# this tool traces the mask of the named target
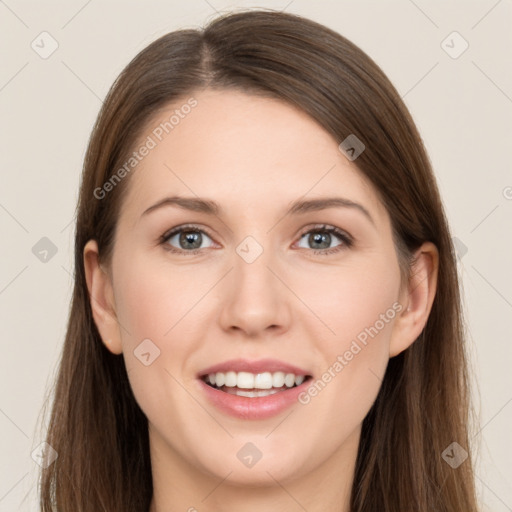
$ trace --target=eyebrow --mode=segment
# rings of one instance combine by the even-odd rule
[[[349,199],[340,197],[327,197],[318,199],[304,200],[298,200],[292,203],[285,215],[292,214],[301,214],[314,211],[318,211],[330,208],[352,208],[360,212],[375,226],[375,222],[367,208],[360,204]],[[162,207],[173,206],[192,211],[218,216],[221,214],[222,209],[217,203],[211,200],[199,198],[176,196],[166,197],[151,206],[144,211],[142,215],[143,216]]]

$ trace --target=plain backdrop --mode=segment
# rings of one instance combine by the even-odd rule
[[[419,128],[434,167],[459,254],[459,268],[464,295],[468,329],[468,348],[472,358],[472,374],[479,385],[474,394],[480,425],[472,440],[478,450],[477,483],[484,509],[499,512],[512,511],[512,322],[512,282],[511,259],[512,177],[509,151],[512,146],[512,5],[510,0],[452,1],[403,0],[389,1],[305,1],[227,2],[220,0],[154,1],[71,0],[67,2],[0,0],[0,113],[1,139],[0,234],[2,242],[0,274],[0,512],[36,510],[36,481],[39,467],[30,455],[43,440],[36,427],[46,390],[51,385],[64,338],[72,286],[74,217],[80,174],[86,145],[99,108],[112,82],[133,56],[158,37],[177,28],[197,28],[222,12],[248,8],[269,7],[303,15],[329,26],[357,44],[381,66],[398,89]]]

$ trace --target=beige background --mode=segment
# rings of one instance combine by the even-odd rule
[[[156,1],[71,0],[67,2],[0,0],[0,110],[1,142],[0,233],[2,240],[2,263],[0,267],[0,461],[0,512],[37,510],[35,502],[37,467],[30,454],[42,440],[35,427],[46,387],[51,382],[63,342],[71,293],[73,217],[83,156],[92,125],[105,95],[113,80],[134,55],[157,37],[177,28],[198,27],[222,11],[245,7],[270,7],[307,16],[333,28],[360,46],[383,68],[403,96],[421,132],[434,165],[453,232],[458,241],[474,373],[481,390],[476,394],[481,429],[472,440],[480,449],[476,481],[486,510],[498,512],[512,511],[512,325],[512,282],[511,259],[512,177],[510,159],[512,128],[512,5],[510,0],[454,1],[401,0],[376,2],[326,1],[225,2],[220,0]],[[58,252],[43,263],[31,250],[43,236],[51,240]],[[59,44],[57,50],[45,60],[31,47],[32,40],[39,52],[51,50],[52,38]],[[464,46],[464,39],[470,45],[464,53],[452,59]],[[52,36],[38,36],[45,30]]]

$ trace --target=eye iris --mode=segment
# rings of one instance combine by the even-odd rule
[[[200,232],[186,231],[188,232],[182,232],[179,238],[180,246],[185,249],[196,249],[201,247],[202,241],[202,236]]]
[[[319,249],[329,248],[331,240],[331,235],[328,233],[315,232],[317,233],[314,233],[310,234],[309,238],[309,242],[312,244],[320,244],[320,246],[313,247]]]

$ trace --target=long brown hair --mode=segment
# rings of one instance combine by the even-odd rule
[[[108,263],[114,241],[116,222],[129,178],[123,180],[101,201],[94,194],[125,162],[145,124],[160,109],[203,88],[236,89],[278,98],[305,111],[340,143],[352,133],[367,146],[355,162],[362,173],[373,183],[390,215],[399,256],[409,255],[425,241],[432,241],[440,251],[437,294],[425,329],[410,347],[390,361],[377,399],[364,420],[351,499],[351,512],[394,512],[406,510],[421,512],[477,511],[471,455],[455,469],[443,459],[443,451],[454,441],[469,452],[468,422],[470,413],[467,361],[455,255],[449,230],[431,166],[418,131],[399,94],[378,66],[358,47],[334,31],[301,16],[272,11],[260,10],[220,16],[201,30],[181,30],[164,35],[140,52],[121,73],[108,93],[93,130],[85,158],[76,221],[74,291],[46,439],[59,456],[41,475],[40,503],[42,512],[136,512],[147,511],[153,494],[147,422],[132,393],[122,356],[105,349],[93,320],[85,278],[83,250],[88,239],[96,239],[102,261]]]

